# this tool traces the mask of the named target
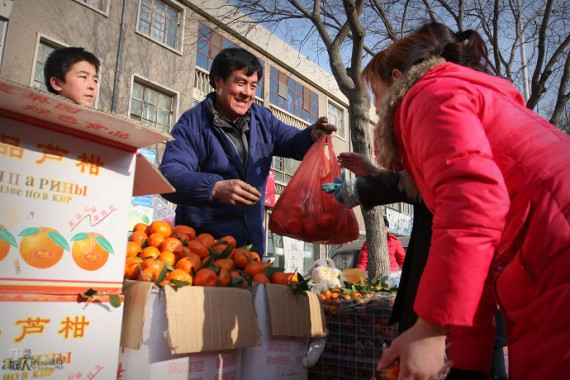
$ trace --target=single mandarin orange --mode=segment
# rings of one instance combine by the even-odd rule
[[[231,281],[238,283],[233,285],[236,287],[247,288],[247,282],[244,278],[241,272],[237,270],[234,270],[230,272],[230,275],[231,279],[238,279],[242,281]]]
[[[194,271],[195,272],[201,267],[201,263],[200,259],[197,255],[193,254],[189,254],[191,255],[187,257],[185,257],[177,261],[175,265],[176,269],[181,269],[190,274]]]
[[[128,241],[127,244],[126,256],[129,257],[135,257],[141,253],[142,251],[141,245],[139,243],[132,241]]]
[[[197,237],[196,236],[195,230],[191,227],[184,225],[176,225],[173,229],[173,233],[180,234],[185,234],[189,236],[189,240],[193,240]]]
[[[249,254],[250,258],[254,261],[261,262],[261,259],[258,253],[253,251],[250,251]]]
[[[245,274],[253,278],[256,274],[261,273],[262,273],[264,267],[262,264],[255,261],[251,261],[245,268],[244,270]]]
[[[141,268],[140,264],[136,263],[125,267],[125,272],[124,277],[131,280],[137,280],[141,272]]]
[[[187,246],[191,251],[191,252],[196,254],[201,258],[207,257],[210,254],[208,250],[201,242],[197,240],[194,240],[189,242]]]
[[[91,232],[84,234],[80,234],[87,237],[81,239],[75,240],[72,247],[72,258],[77,265],[84,270],[93,271],[97,270],[104,266],[108,259],[109,255],[108,248],[112,253],[112,248],[109,242],[101,235],[97,233]],[[75,236],[81,236],[79,234]]]
[[[147,268],[143,269],[138,278],[139,281],[154,282],[157,280],[157,275],[153,269],[149,267],[150,268]]]
[[[162,235],[165,239],[169,237],[171,237],[170,236],[172,232],[172,228],[171,224],[165,221],[164,221],[156,220],[158,221],[153,221],[150,226],[149,229],[150,234],[158,233]]]
[[[148,258],[150,259],[145,259],[141,265],[142,269],[151,268],[156,271],[160,271],[164,265],[164,263],[156,259]]]
[[[183,252],[183,245],[181,241],[176,238],[172,238],[170,237],[168,238],[167,238],[162,242],[160,246],[160,250],[161,252],[166,251],[172,252],[176,254],[182,254]]]
[[[264,274],[260,272],[260,273],[255,274],[252,279],[252,281],[260,283],[271,283],[271,282],[268,277]]]
[[[46,227],[38,227],[35,234],[26,235],[22,237],[19,248],[22,259],[28,264],[33,267],[41,269],[48,268],[58,263],[62,257],[65,249],[53,239],[55,239],[61,242],[66,240],[54,229]]]
[[[236,246],[236,240],[233,236],[227,235],[217,240],[217,242],[225,242],[225,244],[231,246],[233,250]]]
[[[148,238],[146,241],[147,245],[150,246],[159,248],[162,243],[163,243],[165,239],[162,234],[158,233],[152,233]]]
[[[202,268],[196,272],[194,279],[194,285],[199,286],[203,286],[212,287],[217,285],[218,279],[216,273],[212,270],[208,268]]]
[[[231,280],[231,278],[229,272],[225,269],[223,268],[219,270],[218,277],[217,285],[221,287],[226,287],[230,284]]]
[[[287,277],[289,283],[298,283],[299,281],[298,276],[296,272],[285,272],[285,274]]]
[[[162,251],[158,258],[158,260],[170,266],[174,266],[176,259],[176,257],[174,253],[169,251]]]
[[[175,238],[182,242],[184,246],[185,245],[190,241],[194,239],[187,234],[183,233],[175,233],[174,231],[170,237],[171,238]]]
[[[239,268],[245,268],[251,261],[248,251],[242,248],[238,248],[234,250],[233,258],[234,261],[236,266]]]
[[[215,240],[213,236],[211,234],[207,233],[204,233],[200,234],[194,239],[200,242],[204,246],[207,248],[211,247],[215,242]]]
[[[135,231],[130,235],[129,240],[138,243],[142,248],[148,238],[148,236],[145,232],[141,231]]]
[[[137,231],[141,231],[147,233],[148,235],[149,226],[148,224],[142,223],[136,223],[134,227],[133,228],[133,232]]]
[[[276,272],[272,275],[271,279],[271,283],[275,284],[284,285],[289,285],[289,282],[287,276],[284,272]]]
[[[8,254],[10,249],[11,244],[7,241],[0,237],[0,261],[4,259]],[[13,238],[12,234],[8,231],[5,228],[1,223],[0,226],[0,230],[2,230],[5,235]]]
[[[153,246],[150,246],[143,249],[140,255],[143,259],[151,258],[156,259],[160,256],[160,252],[161,253],[159,249]]]
[[[216,243],[209,248],[209,249],[212,253],[213,254],[219,255],[226,250],[227,246],[227,244],[223,243]]]
[[[226,271],[231,272],[234,268],[234,261],[231,259],[227,258],[225,259],[221,259],[215,260],[213,264],[218,267],[221,268],[225,269]]]
[[[174,269],[174,270],[170,272],[170,278],[169,276],[170,281],[175,280],[179,281],[188,282],[191,286],[193,282],[193,279],[191,275],[184,271],[179,269]]]
[[[125,266],[128,266],[137,263],[142,263],[143,261],[143,259],[141,257],[137,256],[135,257],[126,257],[125,262]]]

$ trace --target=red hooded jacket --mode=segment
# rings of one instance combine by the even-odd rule
[[[399,239],[394,235],[390,233],[387,233],[387,239],[388,251],[390,263],[390,267],[391,271],[399,271],[403,265],[404,259],[406,253]],[[368,259],[368,253],[367,242],[365,241],[362,246],[358,258],[357,266],[355,267],[366,271]]]
[[[540,379],[557,378],[563,373],[570,373],[570,239],[570,138],[526,107],[523,98],[509,81],[450,63],[443,63],[432,68],[408,89],[393,115],[393,125],[400,161],[416,182],[427,206],[434,215],[431,247],[416,298],[415,310],[421,318],[434,323],[451,326],[450,338],[465,342],[449,348],[458,362],[463,360],[475,369],[487,371],[494,334],[493,315],[496,305],[493,288],[496,278],[496,294],[507,324],[510,378]],[[462,356],[461,349],[469,346],[469,350]],[[480,357],[474,358],[472,352],[481,352]]]

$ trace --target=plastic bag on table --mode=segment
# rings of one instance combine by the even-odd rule
[[[348,208],[337,200],[333,194],[327,194],[321,190],[321,184],[333,182],[335,177],[341,177],[340,167],[336,159],[330,136],[324,135],[312,145],[300,165],[276,203],[269,221],[269,229],[274,233],[308,242],[328,244],[341,244],[358,239],[359,235],[358,223],[353,210]]]

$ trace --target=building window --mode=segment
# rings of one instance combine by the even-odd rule
[[[0,67],[1,65],[3,53],[3,50],[5,42],[6,35],[8,22],[7,20],[0,17]]]
[[[222,49],[233,47],[238,47],[236,44],[211,29],[200,23],[198,30],[198,45],[196,59],[196,65],[204,70],[209,72],[214,58]],[[256,97],[263,99],[263,79],[261,79],[256,89]]]
[[[137,31],[162,44],[179,51],[181,50],[182,31],[181,24],[181,11],[178,9],[160,0],[141,0],[139,13],[139,17]]]
[[[285,268],[285,257],[288,253],[284,251],[283,237],[268,230],[267,236],[268,240],[266,250],[266,257],[274,257],[273,267]],[[303,242],[304,246],[303,248],[304,253],[302,266],[299,264],[299,271],[301,275],[304,275],[315,261],[320,258],[320,246],[317,244],[307,242]]]
[[[270,103],[310,123],[316,122],[318,115],[318,95],[289,76],[271,66],[270,75]]]
[[[75,0],[83,4],[100,12],[107,15],[109,10],[109,8],[110,0]]]
[[[337,131],[336,135],[342,138],[346,138],[344,116],[344,109],[341,108],[330,102],[328,104],[328,121],[337,127]]]
[[[154,87],[150,87],[140,82],[134,81],[133,88],[130,111],[130,117],[158,130],[165,133],[169,133],[172,125],[174,101],[174,95],[169,94]]]
[[[403,207],[403,213],[407,215],[413,216],[413,206],[410,204],[406,203],[402,203]]]
[[[198,43],[196,63],[197,65],[207,71],[210,71],[212,62],[215,57],[222,49],[232,47],[238,47],[234,43],[220,35],[220,34],[200,23],[198,30]]]
[[[60,45],[42,38],[41,38],[39,42],[35,65],[34,78],[32,83],[33,87],[38,88],[48,92],[44,77],[44,67],[48,56],[56,49],[64,47]]]
[[[271,170],[275,172],[275,180],[280,183],[287,184],[299,166],[300,162],[296,160],[290,158],[286,158],[274,156],[271,168]]]

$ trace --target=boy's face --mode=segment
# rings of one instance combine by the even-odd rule
[[[55,90],[58,91],[58,94],[67,98],[75,102],[75,103],[87,106],[93,106],[97,94],[98,84],[98,76],[95,69],[95,66],[86,61],[79,61],[72,65],[66,74],[63,82],[59,79],[55,77],[50,78],[50,83]]]

